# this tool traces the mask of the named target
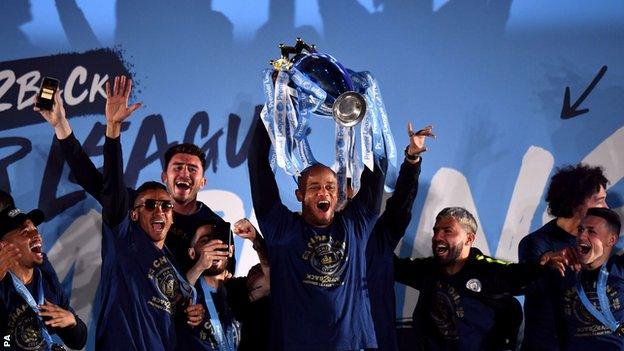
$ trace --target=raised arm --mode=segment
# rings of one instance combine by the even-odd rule
[[[248,165],[250,184],[253,204],[255,212],[259,220],[264,219],[274,207],[282,204],[275,178],[270,166],[268,158],[271,142],[267,132],[262,122],[258,120],[255,126],[254,134],[248,156]]]
[[[124,76],[115,78],[112,92],[109,82],[106,83],[106,91],[107,95],[106,112],[107,125],[106,132],[106,138],[104,146],[104,179],[102,192],[103,220],[109,228],[114,228],[125,219],[132,204],[123,179],[123,163],[120,139],[121,127],[121,123],[131,115],[136,109],[140,107],[140,104],[134,104],[128,107],[128,99],[130,95],[132,87],[132,81]]]
[[[374,215],[378,214],[381,206],[381,202],[383,195],[384,180],[386,175],[387,165],[387,158],[383,157],[375,161],[374,172],[372,172],[367,168],[363,169],[361,181],[361,188],[351,202],[361,204],[369,214]]]
[[[432,126],[428,126],[416,132],[413,131],[411,123],[408,123],[408,135],[411,142],[407,148],[405,159],[401,166],[393,195],[387,200],[384,212],[376,224],[384,230],[375,230],[374,233],[381,233],[390,241],[396,245],[403,236],[411,220],[411,213],[414,201],[416,197],[418,189],[418,179],[420,174],[422,159],[420,155],[427,150],[425,143],[425,137],[436,137],[432,132]]]
[[[43,117],[55,130],[55,141],[59,144],[65,159],[78,184],[101,204],[101,195],[103,183],[103,176],[93,163],[82,147],[80,143],[76,138],[67,119],[59,89],[55,94],[54,98],[55,102],[51,111],[43,110],[36,107],[33,109],[40,113]]]

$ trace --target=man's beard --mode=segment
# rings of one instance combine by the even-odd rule
[[[453,264],[457,262],[460,256],[461,256],[462,248],[465,244],[462,242],[453,247],[451,245],[448,250],[448,252],[445,258],[441,258],[437,256],[435,256],[436,260],[443,266],[448,266]]]
[[[227,268],[227,261],[221,266],[212,266],[209,268],[203,271],[202,275],[207,276],[216,276],[224,272]]]

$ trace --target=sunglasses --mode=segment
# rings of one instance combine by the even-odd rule
[[[135,209],[139,209],[137,208],[143,207],[150,212],[155,210],[157,207],[164,212],[168,212],[172,210],[173,209],[173,205],[171,201],[167,200],[162,200],[146,199],[143,203],[138,205],[133,208]]]

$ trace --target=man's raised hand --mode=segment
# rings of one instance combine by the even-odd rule
[[[121,123],[127,119],[127,118],[143,104],[139,103],[135,103],[129,106],[128,107],[128,102],[132,89],[132,80],[124,76],[115,76],[112,89],[111,91],[110,81],[106,81],[106,92],[107,98],[105,111],[107,123],[107,129],[106,133],[108,137],[115,138],[119,136],[121,132]]]

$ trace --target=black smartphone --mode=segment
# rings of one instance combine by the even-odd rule
[[[49,111],[53,109],[54,101],[54,95],[59,87],[59,80],[49,77],[44,77],[41,84],[37,100],[35,106],[40,109]]]
[[[221,221],[213,225],[213,229],[212,236],[214,239],[218,239],[229,246],[232,244],[232,240],[231,225],[229,222]]]

